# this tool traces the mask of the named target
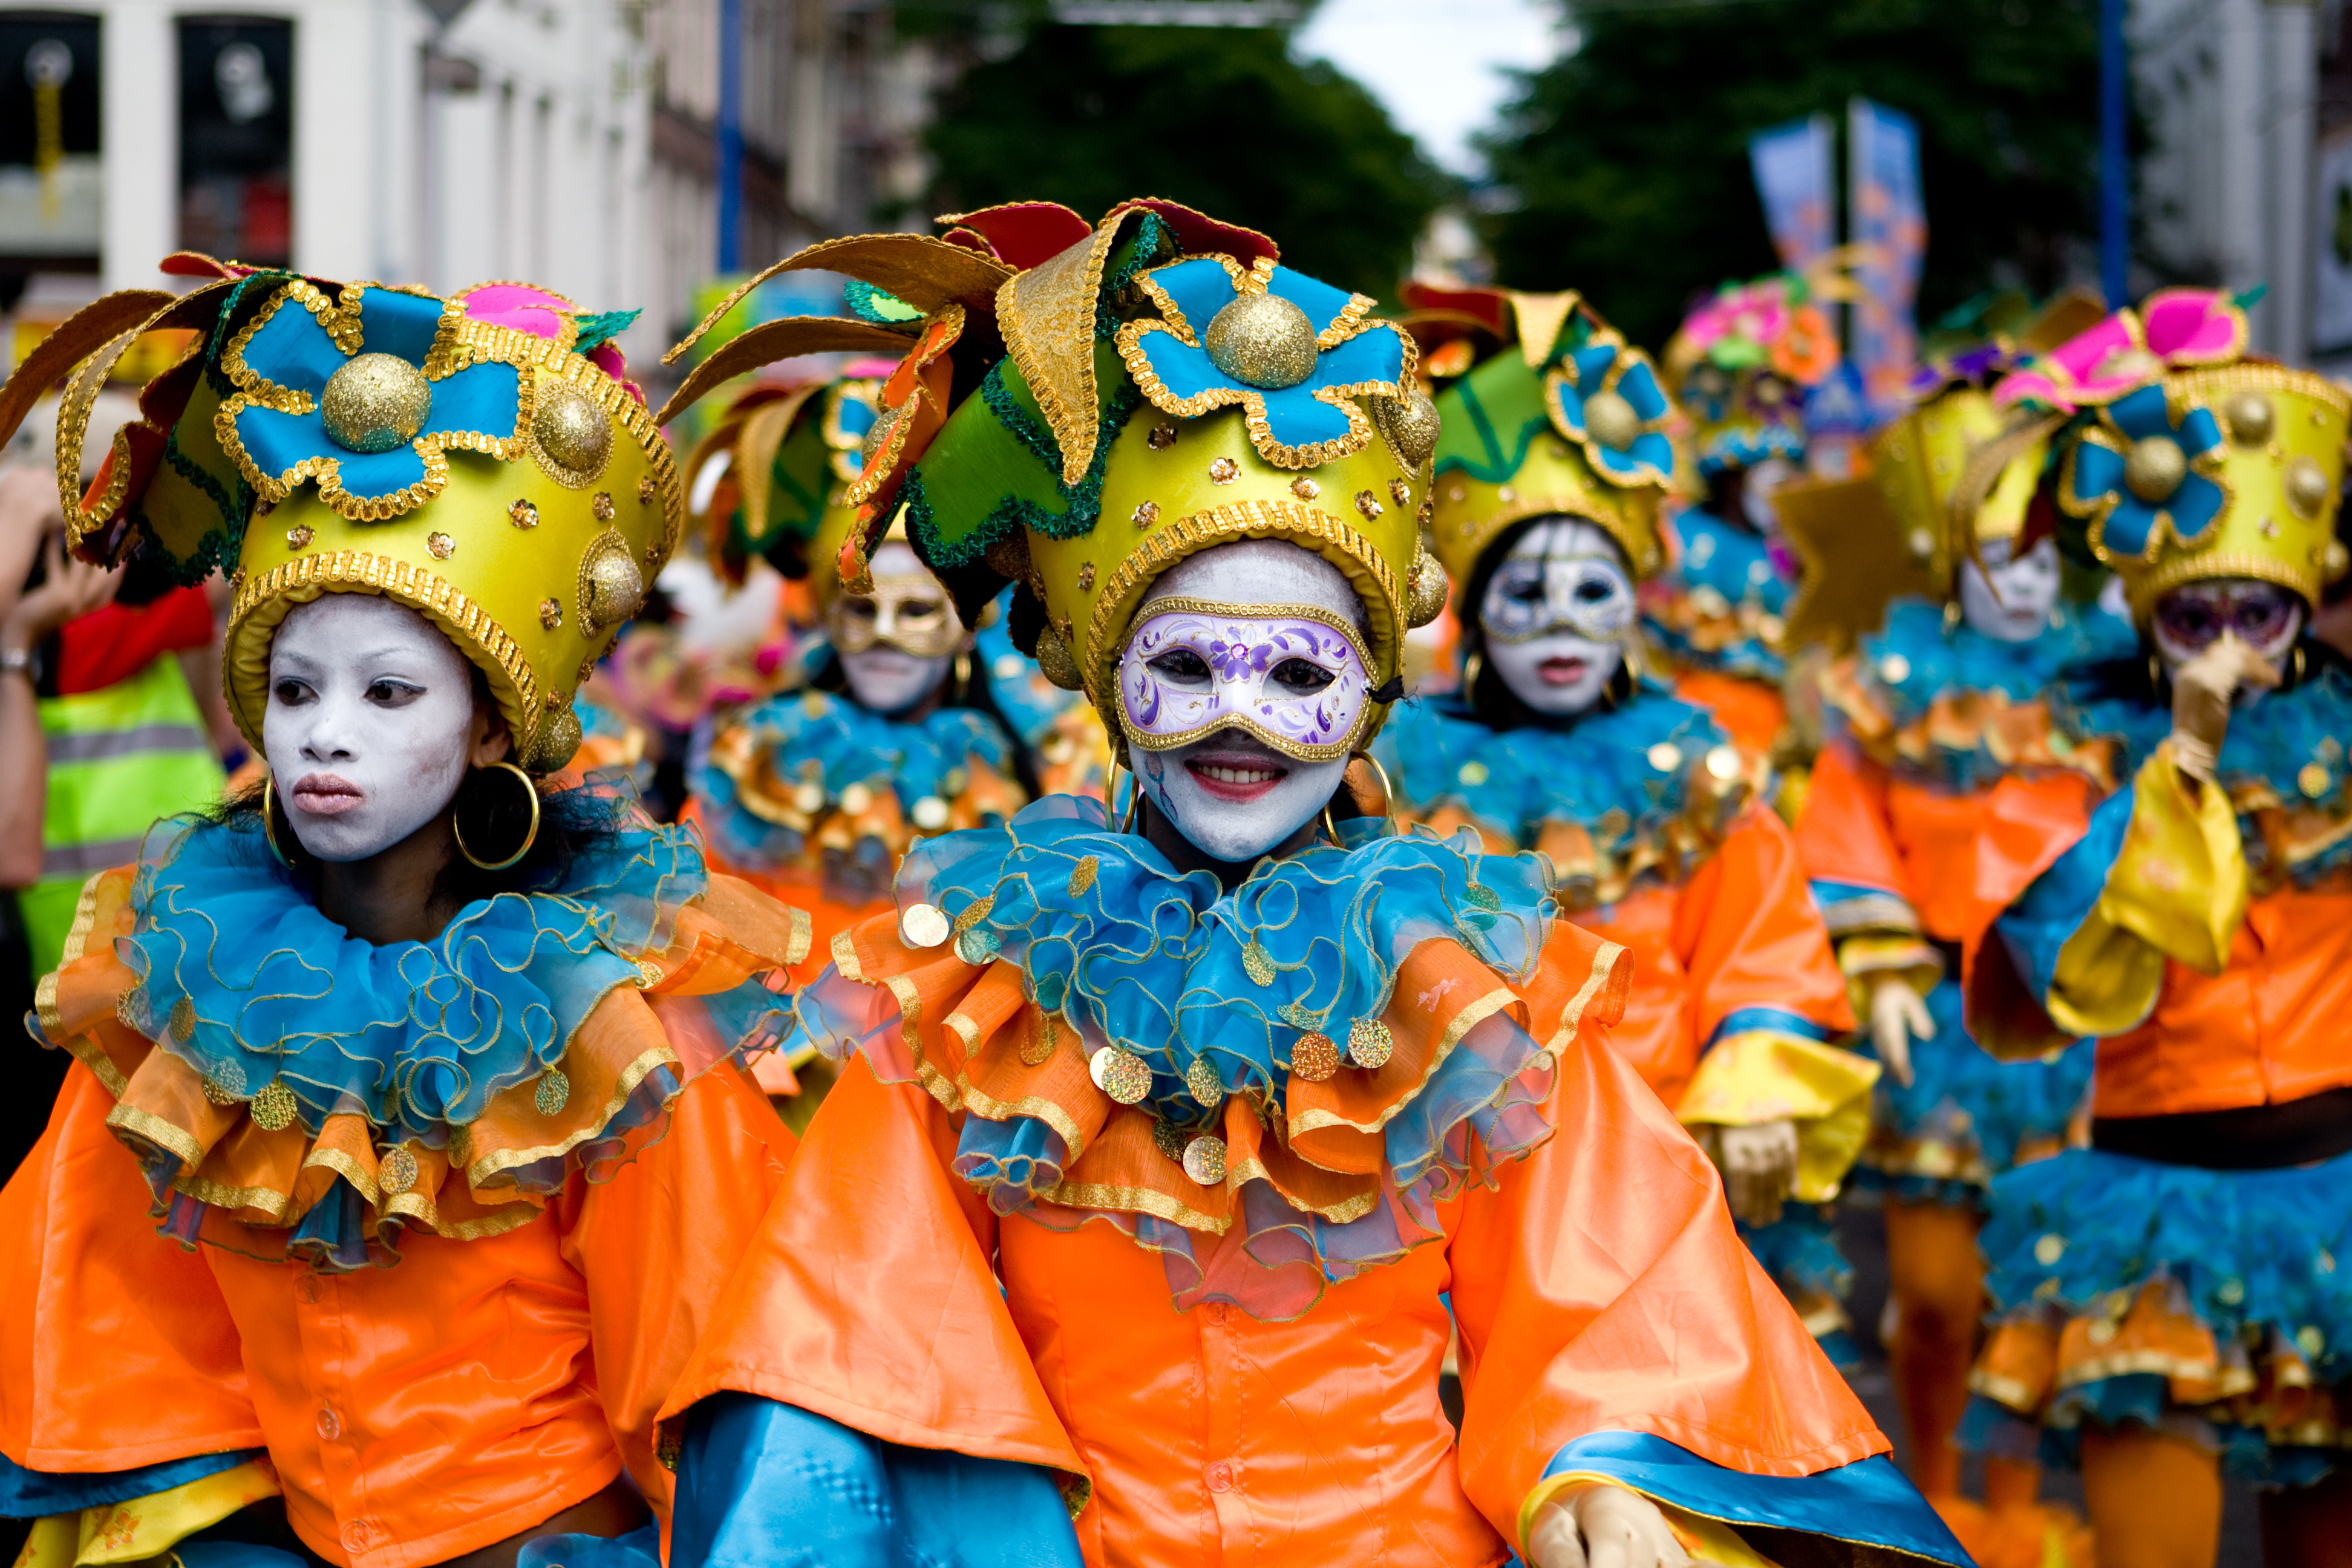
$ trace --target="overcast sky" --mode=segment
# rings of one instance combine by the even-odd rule
[[[1300,57],[1328,58],[1367,87],[1435,161],[1458,173],[1475,176],[1484,170],[1469,145],[1471,135],[1490,126],[1511,89],[1506,69],[1538,68],[1549,62],[1557,49],[1556,8],[1545,0],[1326,0],[1293,41]]]

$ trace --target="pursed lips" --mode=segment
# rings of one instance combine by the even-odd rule
[[[365,794],[355,784],[334,773],[310,773],[298,780],[289,793],[289,801],[308,814],[317,816],[338,815],[356,808],[365,803]]]

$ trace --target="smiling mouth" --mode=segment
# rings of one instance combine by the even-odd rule
[[[357,808],[365,803],[365,795],[360,787],[341,776],[330,773],[306,774],[295,784],[288,797],[291,804],[310,815],[321,816],[339,815]]]
[[[1538,668],[1538,676],[1548,686],[1570,686],[1581,679],[1588,669],[1587,660],[1580,658],[1557,657],[1542,661]]]
[[[1287,776],[1288,770],[1269,761],[1239,758],[1195,759],[1186,761],[1185,768],[1212,798],[1236,804],[1258,800]]]

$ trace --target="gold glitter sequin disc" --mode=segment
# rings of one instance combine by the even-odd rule
[[[1310,1082],[1322,1082],[1333,1077],[1340,1067],[1340,1056],[1337,1045],[1328,1036],[1318,1031],[1302,1035],[1293,1047],[1289,1069],[1296,1076]]]
[[[1089,1073],[1097,1088],[1118,1103],[1132,1105],[1143,1100],[1150,1091],[1151,1080],[1150,1070],[1140,1058],[1116,1047],[1106,1046],[1094,1053],[1089,1061]]]
[[[1349,1057],[1359,1067],[1369,1069],[1377,1069],[1386,1065],[1393,1053],[1393,1037],[1390,1027],[1379,1018],[1358,1019],[1350,1028],[1348,1051]]]

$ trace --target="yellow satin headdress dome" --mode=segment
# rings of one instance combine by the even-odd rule
[[[1138,605],[1159,574],[1196,551],[1243,538],[1282,538],[1318,552],[1348,574],[1369,610],[1374,681],[1395,689],[1406,631],[1443,607],[1443,571],[1419,546],[1438,420],[1413,376],[1415,347],[1399,328],[1368,315],[1372,303],[1279,267],[1273,241],[1163,201],[1125,203],[1096,226],[1053,204],[1022,204],[960,216],[945,238],[877,235],[817,245],[769,270],[811,266],[845,272],[891,300],[859,321],[772,322],[763,353],[774,359],[831,336],[891,332],[904,359],[886,387],[857,489],[865,518],[842,548],[843,578],[855,584],[883,527],[900,519],[918,552],[955,593],[968,623],[1007,580],[1026,586],[1012,623],[1050,676],[1105,705],[1115,702],[1115,667]]]
[[[2044,412],[2059,430],[2055,500],[2084,530],[2088,551],[2120,576],[2136,618],[2145,621],[2161,595],[2188,582],[2249,577],[2281,584],[2317,606],[2326,584],[2344,574],[2348,558],[2336,534],[2352,393],[2324,375],[2246,355],[2248,331],[2242,310],[2226,295],[2201,289],[2168,289],[2109,317],[2003,381],[1993,394],[1998,404]]]
[[[1678,419],[1646,354],[1626,343],[1576,292],[1538,295],[1488,289],[1452,289],[1409,283],[1404,295],[1415,310],[1407,324],[1431,351],[1427,364],[1453,378],[1437,401],[1443,430],[1434,462],[1432,548],[1454,582],[1466,582],[1495,541],[1519,521],[1558,513],[1594,522],[1614,538],[1638,580],[1663,565],[1658,510],[1687,458],[1678,437]]]
[[[485,284],[445,299],[371,283],[335,285],[183,255],[170,269],[209,279],[183,298],[144,289],[110,295],[61,325],[0,392],[0,423],[12,426],[43,384],[71,369],[59,423],[58,471],[70,544],[84,558],[114,562],[143,543],[184,584],[226,569],[234,585],[223,677],[230,714],[258,750],[274,629],[294,605],[336,591],[380,594],[424,613],[484,672],[525,766],[548,772],[571,759],[581,738],[571,699],[676,548],[686,512],[672,456],[609,340],[635,314],[585,315],[562,298],[525,284]],[[141,392],[141,418],[121,428],[86,494],[77,482],[87,412],[112,365],[144,331],[194,331],[184,356]]]

